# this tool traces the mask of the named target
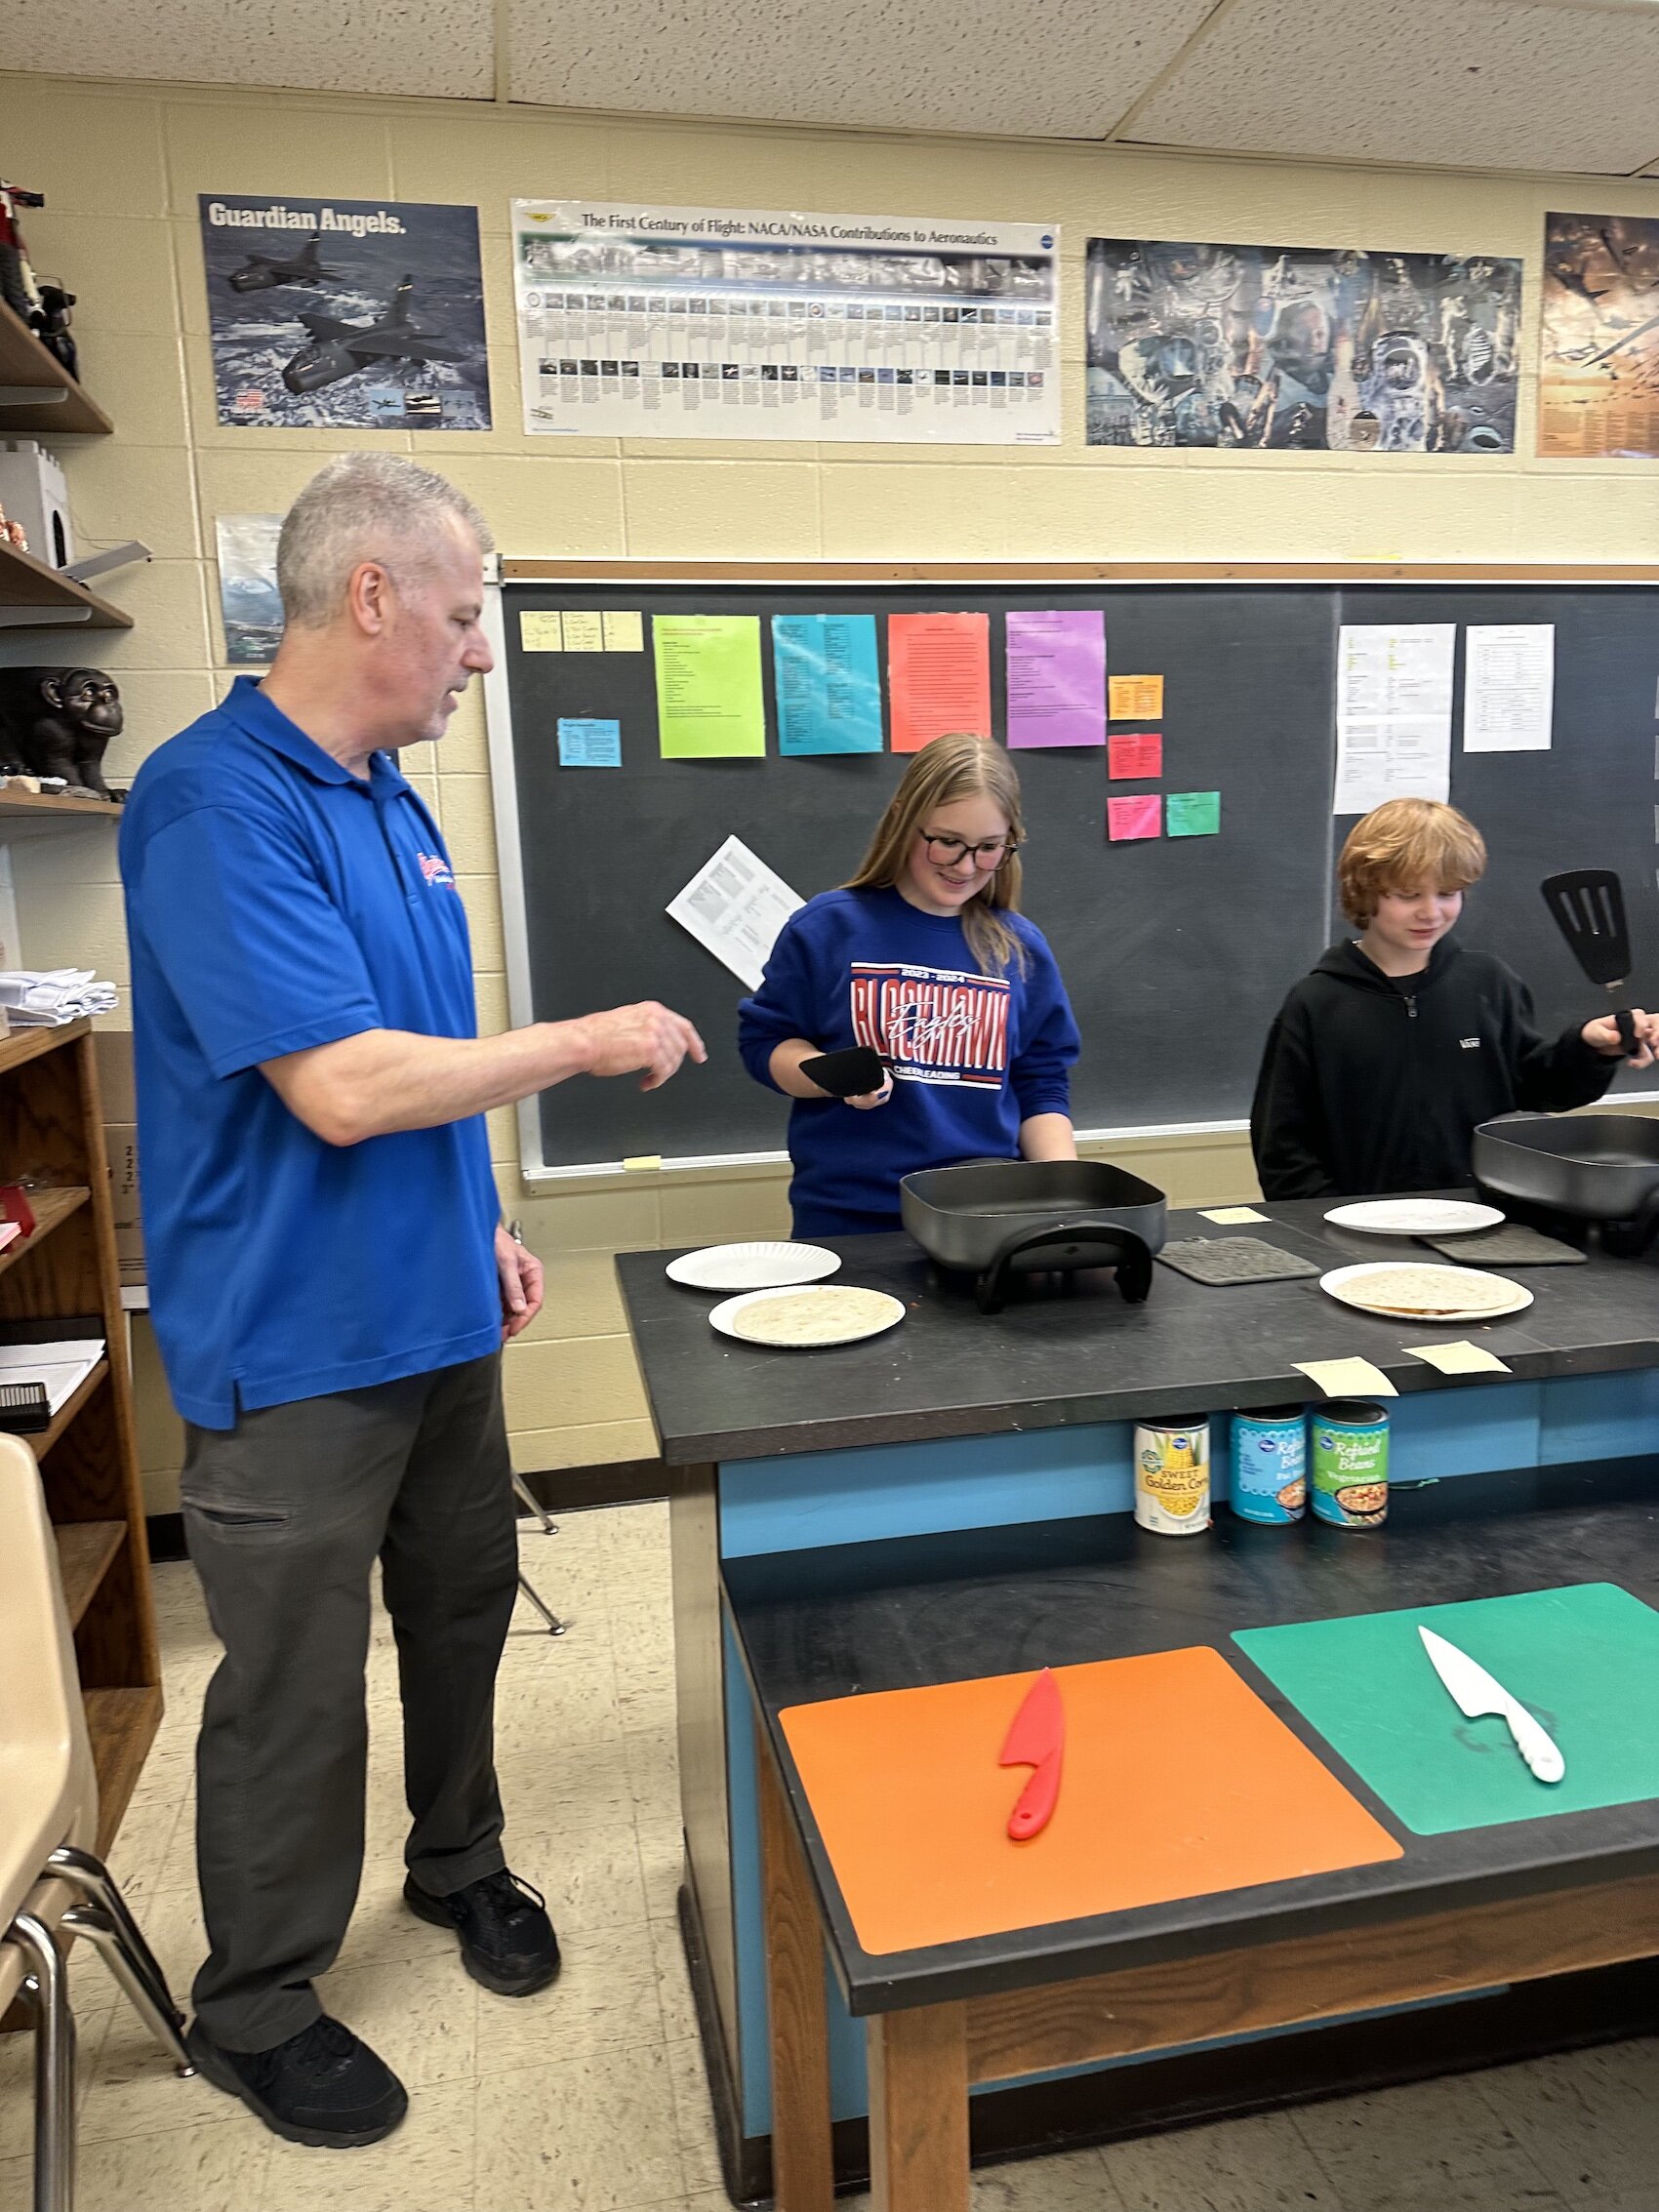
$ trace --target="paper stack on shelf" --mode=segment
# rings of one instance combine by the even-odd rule
[[[114,1012],[118,1002],[116,985],[97,979],[93,970],[66,969],[56,971],[0,971],[0,1008],[5,1009],[14,1027],[62,1026],[84,1017]]]
[[[104,1355],[105,1344],[102,1338],[74,1339],[37,1344],[0,1344],[0,1383],[41,1383],[47,1388],[50,1412],[56,1416]]]

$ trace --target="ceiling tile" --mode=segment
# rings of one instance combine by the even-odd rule
[[[231,7],[223,0],[146,0],[137,8],[107,0],[6,0],[5,64],[9,69],[76,76],[94,67],[101,78],[176,81],[200,84],[486,99],[494,96],[494,11],[492,0],[284,0],[280,8]]]
[[[584,108],[884,128],[1043,137],[1100,137],[1132,105],[1210,10],[1214,0],[907,0],[780,1],[762,10],[744,0],[616,0],[605,10],[551,6],[545,0],[510,0],[510,87],[514,100]]]
[[[1477,167],[1628,174],[1659,154],[1659,8],[1519,4],[1504,0],[1238,0],[1139,114],[1125,140],[1184,147]]]

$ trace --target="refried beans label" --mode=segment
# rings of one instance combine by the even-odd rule
[[[1008,1063],[1008,1024],[1011,989],[1009,981],[911,965],[854,962],[850,982],[852,1023],[857,1043],[877,1050],[890,1061],[897,1080],[1001,1088]]]

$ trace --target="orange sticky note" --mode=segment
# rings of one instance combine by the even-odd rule
[[[891,744],[894,752],[912,753],[938,736],[956,732],[991,737],[989,616],[971,613],[895,614],[888,618],[888,663]]]
[[[1147,779],[1159,777],[1162,773],[1163,740],[1158,733],[1124,733],[1112,735],[1109,742],[1109,776],[1115,780]]]
[[[835,1700],[784,1709],[780,1721],[861,1945],[871,1954],[917,1949],[1400,1858],[1403,1849],[1214,1649],[1195,1647],[1054,1669],[1067,1729],[1058,1802],[1047,1828],[1025,1843],[1007,1836],[1008,1816],[1030,1773],[998,1765],[1000,1746],[1032,1677],[1027,1673]]]
[[[1127,797],[1114,797],[1108,800],[1108,838],[1113,842],[1158,838],[1161,833],[1161,798],[1157,793]]]
[[[1109,718],[1113,720],[1161,719],[1163,715],[1163,675],[1115,675],[1109,679]]]

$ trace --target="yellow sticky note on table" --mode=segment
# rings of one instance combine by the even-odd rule
[[[563,650],[563,638],[560,613],[556,611],[523,610],[519,616],[521,648],[525,652],[559,652]]]
[[[1249,1204],[1212,1209],[1200,1209],[1201,1217],[1217,1225],[1226,1226],[1265,1222],[1270,1218]]]
[[[1444,1374],[1453,1375],[1479,1373],[1512,1374],[1513,1370],[1492,1352],[1470,1341],[1463,1340],[1404,1348],[1409,1355],[1425,1361]]]
[[[622,1164],[625,1171],[640,1171],[661,1170],[663,1157],[659,1154],[625,1157]]]
[[[1394,1396],[1399,1393],[1383,1372],[1361,1356],[1336,1359],[1293,1362],[1296,1369],[1306,1375],[1329,1397],[1371,1396]]]
[[[595,611],[577,611],[565,610],[562,617],[564,645],[565,652],[600,652],[605,649],[601,614]]]
[[[1164,677],[1159,674],[1116,676],[1109,677],[1109,718],[1113,720],[1161,719],[1163,715]]]
[[[604,651],[614,653],[643,651],[643,635],[642,615],[639,611],[602,611],[601,618]]]

